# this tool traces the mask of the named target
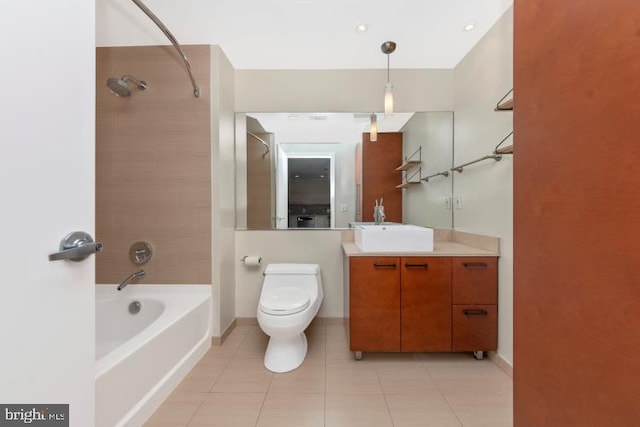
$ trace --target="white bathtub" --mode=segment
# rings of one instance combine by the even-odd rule
[[[114,285],[97,285],[96,297],[96,427],[141,426],[211,346],[211,285],[131,285],[119,292]],[[136,314],[129,314],[129,305],[135,301],[140,301],[140,311]]]

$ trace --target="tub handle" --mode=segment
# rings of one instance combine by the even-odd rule
[[[81,261],[87,258],[91,255],[102,250],[103,243],[99,242],[94,242],[92,237],[87,232],[77,231],[69,234],[60,242],[60,251],[49,255],[49,261],[66,260],[77,262]]]

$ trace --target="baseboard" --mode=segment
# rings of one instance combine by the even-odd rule
[[[344,326],[344,318],[324,317],[317,317],[312,320],[311,325],[336,326]],[[258,326],[257,319],[252,317],[241,317],[235,319],[235,326]]]
[[[236,323],[236,326],[256,326],[258,325],[257,320],[255,317],[240,317],[235,319]]]
[[[237,324],[237,319],[234,319],[227,327],[221,336],[213,336],[211,340],[213,346],[221,346],[231,333],[236,326]]]
[[[492,351],[488,352],[488,356],[491,361],[511,378],[513,379],[513,365],[500,356],[497,352]]]

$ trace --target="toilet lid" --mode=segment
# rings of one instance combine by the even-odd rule
[[[310,305],[309,295],[300,289],[293,287],[280,287],[282,288],[277,288],[263,294],[260,300],[260,310],[265,313],[275,315],[282,315],[298,313],[306,308]]]

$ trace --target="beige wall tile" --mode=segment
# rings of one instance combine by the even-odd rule
[[[210,46],[184,46],[202,93],[198,99],[194,97],[189,79],[170,46],[141,46],[137,47],[97,47],[96,138],[96,238],[104,243],[104,250],[96,260],[96,283],[118,283],[139,267],[128,259],[129,245],[138,240],[148,241],[154,248],[153,259],[142,267],[148,272],[142,283],[155,284],[211,283],[211,151],[209,86]],[[108,77],[121,77],[125,73],[148,82],[149,86],[144,92],[133,89],[130,99],[113,96],[104,85]]]

